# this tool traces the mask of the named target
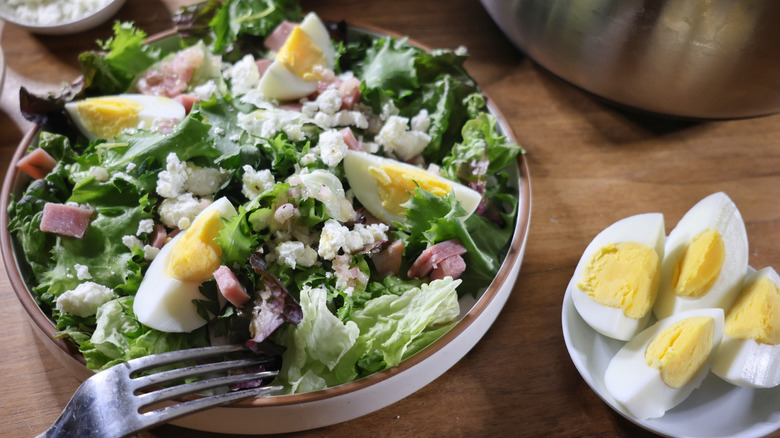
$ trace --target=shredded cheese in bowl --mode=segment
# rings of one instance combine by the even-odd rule
[[[108,4],[110,0],[6,0],[11,12],[19,20],[27,23],[41,25],[54,25],[69,22],[84,17]]]

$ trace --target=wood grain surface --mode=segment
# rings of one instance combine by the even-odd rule
[[[652,436],[616,414],[595,395],[578,374],[567,353],[561,329],[561,304],[567,283],[584,248],[599,231],[620,218],[643,212],[663,212],[668,232],[693,203],[715,191],[726,191],[739,206],[747,226],[752,267],[780,266],[780,115],[742,120],[691,123],[644,116],[613,108],[545,72],[512,46],[476,0],[371,0],[303,1],[304,9],[318,11],[323,18],[358,21],[406,35],[432,47],[467,47],[471,55],[466,67],[505,115],[519,142],[526,148],[533,191],[532,221],[524,262],[511,297],[493,326],[470,353],[441,377],[405,399],[376,412],[348,422],[289,436],[457,437],[492,436]],[[0,276],[0,437],[31,437],[43,431],[56,419],[79,383],[57,364],[42,342],[37,339],[3,272]],[[56,91],[63,81],[70,81],[79,74],[76,57],[82,50],[95,48],[94,40],[110,37],[110,24],[73,36],[38,36],[6,23],[0,41],[8,63],[0,107],[0,169],[5,172],[14,148],[31,125],[18,112],[18,91],[22,85],[34,92]],[[171,12],[186,0],[128,0],[115,19],[131,20],[150,34],[169,28]],[[138,435],[142,437],[203,437],[212,435],[164,425]]]

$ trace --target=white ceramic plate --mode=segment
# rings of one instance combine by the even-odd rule
[[[663,417],[649,420],[637,420],[618,404],[606,390],[604,382],[604,374],[611,359],[625,343],[602,335],[593,330],[580,316],[573,304],[570,285],[565,292],[562,309],[562,325],[565,342],[573,363],[587,384],[613,409],[632,422],[650,431],[667,436],[699,438],[726,437],[743,438],[764,436],[780,428],[780,387],[769,389],[755,389],[739,387],[729,384],[710,372],[700,387],[682,403],[666,413]]]
[[[99,25],[106,21],[110,18],[119,10],[126,0],[111,0],[107,4],[85,16],[70,21],[54,24],[46,25],[22,21],[14,13],[12,8],[5,2],[0,2],[0,18],[6,21],[26,29],[31,32],[39,34],[60,35],[72,34],[90,29]]]
[[[531,204],[530,180],[526,160],[521,156],[509,175],[516,183],[519,198],[516,224],[506,257],[494,280],[476,300],[468,294],[460,301],[461,319],[450,331],[420,352],[394,367],[346,384],[310,393],[265,397],[199,413],[177,420],[173,424],[202,431],[241,434],[275,434],[311,429],[350,420],[385,407],[415,392],[441,375],[468,353],[494,322],[513,289],[522,261],[530,224]],[[56,358],[81,381],[93,374],[84,366],[84,360],[71,343],[50,337],[56,330],[52,323],[36,304],[25,283],[7,227],[8,223],[7,206],[11,194],[18,196],[27,178],[16,170],[15,164],[37,137],[37,130],[33,129],[27,133],[15,153],[0,194],[0,243],[7,274],[14,290],[29,316],[33,329]],[[488,101],[488,109],[497,119],[498,129],[511,140],[516,141],[508,125],[498,110]],[[350,31],[372,35],[386,35],[390,33],[369,27],[350,25]],[[172,32],[151,37],[157,42],[165,43]]]

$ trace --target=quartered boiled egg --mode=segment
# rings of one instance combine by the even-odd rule
[[[65,105],[66,110],[78,128],[89,140],[106,139],[112,139],[126,130],[135,129],[155,130],[161,127],[169,127],[185,118],[186,112],[184,107],[181,103],[166,97],[137,94],[123,94],[119,95],[96,97],[70,102]]]
[[[628,217],[618,221],[601,231],[586,248],[577,266],[568,287],[575,307],[587,324],[603,335],[620,340],[628,340],[647,326],[657,294],[660,275],[660,263],[663,258],[665,237],[664,220],[662,213],[648,213]]]
[[[746,286],[726,315],[724,337],[713,359],[712,372],[734,385],[758,388],[770,388],[780,384],[780,277],[773,268],[764,268],[748,276],[745,281]]]
[[[205,299],[199,291],[200,284],[214,277],[213,273],[221,266],[221,248],[214,240],[223,226],[222,218],[238,214],[227,198],[220,198],[205,209],[194,219],[192,225],[165,244],[148,268],[134,300],[133,309],[139,321],[149,327],[166,332],[190,332],[208,323],[198,313],[192,301]]]
[[[300,99],[309,95],[317,90],[317,84],[325,70],[333,70],[335,59],[335,51],[326,28],[318,16],[313,12],[308,14],[301,23],[295,26],[283,45],[278,51],[274,60],[261,77],[258,88],[267,98],[283,101]]]
[[[722,309],[695,309],[679,313],[659,321],[643,331],[623,346],[610,361],[605,374],[605,387],[615,400],[632,415],[641,420],[661,417],[669,410],[681,403],[699,386],[709,372],[713,351],[717,348],[722,337],[724,324],[724,313]]]
[[[746,229],[740,213],[733,201],[725,193],[719,192],[703,198],[687,212],[672,231],[666,240],[665,253],[661,268],[661,282],[654,312],[659,320],[673,314],[690,309],[715,307],[726,309],[730,307],[740,290],[748,267],[748,242]]]
[[[464,218],[473,213],[481,201],[481,195],[473,189],[428,172],[422,168],[395,160],[359,151],[349,150],[343,161],[345,175],[355,196],[371,214],[386,223],[405,221],[405,208],[401,205],[409,200],[411,194],[418,187],[439,196],[447,196],[452,192],[466,212]]]

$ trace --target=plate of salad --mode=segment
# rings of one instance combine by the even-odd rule
[[[115,23],[114,36],[80,55],[83,76],[56,95],[39,96],[20,90],[22,114],[36,124],[19,145],[3,187],[2,250],[10,282],[48,347],[79,378],[139,356],[208,345],[240,343],[271,359],[284,393],[181,419],[175,424],[207,431],[234,433],[277,433],[314,428],[352,419],[400,400],[444,373],[469,351],[493,323],[512,290],[521,265],[530,219],[530,182],[522,151],[504,120],[463,67],[468,50],[428,49],[385,31],[349,23],[325,23],[314,13],[303,14],[296,1],[208,1],[180,9],[174,16],[175,30],[150,37],[131,23]]]

